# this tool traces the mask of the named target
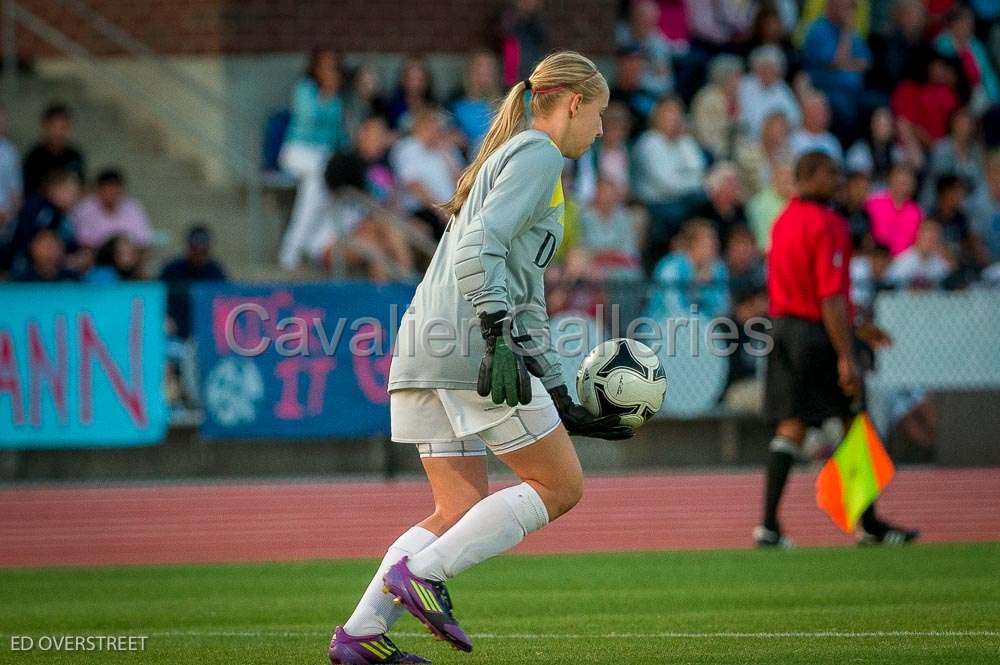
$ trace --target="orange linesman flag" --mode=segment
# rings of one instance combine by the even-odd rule
[[[861,413],[856,417],[842,442],[822,469],[816,481],[816,495],[818,507],[829,515],[833,522],[846,533],[851,534],[860,516],[879,495],[892,479],[895,469],[867,413]]]

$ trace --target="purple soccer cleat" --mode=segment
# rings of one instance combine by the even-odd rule
[[[407,565],[408,557],[404,557],[391,567],[384,577],[385,591],[394,595],[397,603],[404,607],[427,628],[436,638],[446,641],[456,649],[467,652],[472,650],[472,642],[459,625],[452,612],[452,603],[444,583],[417,577],[411,573]]]
[[[332,665],[367,665],[389,663],[411,664],[430,663],[431,661],[416,655],[403,652],[384,634],[361,636],[351,636],[338,626],[335,631],[328,653]]]

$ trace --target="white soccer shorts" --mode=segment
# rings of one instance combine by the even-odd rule
[[[532,399],[529,404],[512,407],[494,404],[490,397],[482,397],[474,390],[458,390],[438,388],[420,388],[396,390],[390,394],[391,438],[395,442],[416,444],[421,457],[485,456],[487,449],[497,455],[506,454],[530,445],[553,431],[560,423],[559,415],[550,397],[539,380],[532,376]]]

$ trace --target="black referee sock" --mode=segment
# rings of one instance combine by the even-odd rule
[[[862,527],[865,532],[876,536],[880,538],[884,537],[889,528],[887,524],[878,518],[875,511],[875,505],[873,502],[862,514],[860,519]]]
[[[785,451],[771,449],[769,456],[766,478],[765,498],[763,526],[774,531],[780,531],[777,519],[777,512],[780,501],[789,473],[794,461],[793,455]]]

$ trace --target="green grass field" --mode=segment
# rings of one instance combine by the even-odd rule
[[[730,551],[503,557],[483,564],[450,583],[458,617],[476,641],[471,655],[452,651],[421,632],[413,619],[405,616],[393,632],[399,645],[432,658],[435,663],[499,664],[784,663],[1000,663],[1000,544],[973,545],[925,545],[902,549],[805,549],[788,552]],[[256,565],[218,565],[32,570],[0,570],[0,663],[133,662],[155,664],[323,664],[331,625],[347,617],[376,562],[362,560]],[[149,636],[143,653],[12,652],[10,635],[57,635],[131,634]]]

